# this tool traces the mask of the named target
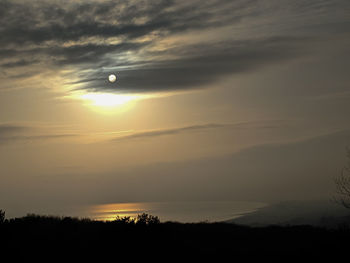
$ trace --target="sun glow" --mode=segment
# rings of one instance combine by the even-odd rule
[[[80,98],[84,100],[89,102],[90,105],[94,106],[110,108],[115,108],[115,107],[123,105],[137,98],[137,96],[126,95],[122,95],[107,93],[86,93],[88,94],[84,94],[80,95]]]
[[[72,99],[76,101],[79,101],[83,103],[83,105],[87,106],[94,111],[101,113],[108,114],[116,114],[121,113],[127,111],[133,107],[137,101],[143,100],[151,98],[157,98],[162,97],[168,94],[120,94],[100,92],[70,91],[70,95],[63,97],[66,99]]]
[[[139,100],[146,98],[146,96],[139,94],[123,94],[105,93],[97,92],[93,93],[93,92],[88,93],[80,91],[76,91],[65,97],[65,98],[70,99],[81,101],[84,105],[88,107],[94,111],[105,114],[115,114],[124,112],[130,109],[138,99]]]

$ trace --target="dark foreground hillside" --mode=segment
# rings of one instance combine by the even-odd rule
[[[300,260],[307,259],[314,260],[327,258],[333,260],[348,255],[348,251],[350,236],[350,230],[346,227],[330,230],[308,226],[289,226],[279,227],[275,226],[256,228],[223,223],[207,223],[185,224],[167,222],[163,223],[145,217],[143,221],[122,220],[106,222],[69,218],[38,216],[31,215],[26,217],[8,220],[0,224],[0,248],[2,257],[9,255],[11,260],[32,258],[37,259],[43,259],[49,262],[53,260],[68,260],[77,259],[82,260],[93,259],[99,261],[108,259],[117,262],[123,259],[142,259],[146,260],[161,259],[165,262],[169,259],[183,260],[189,258],[206,259],[210,258],[215,259],[226,257],[230,262],[239,259],[259,259]]]

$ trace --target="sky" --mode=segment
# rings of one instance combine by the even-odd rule
[[[48,1],[0,0],[0,206],[14,216],[32,211],[59,211],[66,205],[89,205],[128,202],[211,201],[245,201],[270,203],[287,200],[314,199],[330,199],[334,191],[334,179],[346,163],[346,147],[350,145],[350,74],[350,2],[346,0],[212,0],[114,1],[100,0]],[[116,74],[117,80],[112,83],[108,81],[109,74]]]

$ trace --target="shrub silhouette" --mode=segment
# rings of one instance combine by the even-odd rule
[[[158,224],[160,223],[160,219],[156,216],[150,215],[146,213],[142,213],[144,214],[138,214],[136,218],[132,218],[129,216],[121,217],[117,216],[115,220],[112,222],[120,224],[143,225],[153,225]]]
[[[115,220],[113,221],[114,223],[127,224],[135,224],[135,219],[130,217],[131,216],[127,216],[123,217],[117,216]]]
[[[169,257],[180,262],[187,258],[200,259],[212,258],[214,262],[220,262],[225,258],[237,259],[237,261],[247,261],[247,256],[259,262],[263,258],[270,259],[274,257],[285,263],[285,256],[297,260],[306,258],[313,262],[317,259],[331,258],[330,262],[335,261],[335,256],[346,256],[350,233],[350,229],[330,229],[307,226],[287,226],[281,227],[275,226],[255,228],[225,223],[183,223],[169,222],[161,223],[158,217],[144,213],[135,218],[127,217],[118,217],[113,221],[101,221],[68,217],[29,215],[19,218],[13,218],[6,220],[6,224],[0,224],[0,250],[3,256],[6,251],[12,257],[20,252],[27,258],[34,251],[35,258],[42,255],[45,259],[44,263],[53,256],[58,257],[62,254],[62,263],[72,256],[79,262],[89,261],[93,260],[99,262],[110,260],[116,261],[116,255],[126,255],[144,261],[146,255],[159,258],[162,262]],[[5,213],[0,211],[4,218]]]
[[[153,225],[158,224],[160,223],[160,219],[156,216],[149,215],[149,214],[144,213],[142,214],[137,216],[136,220],[136,224],[141,225]]]
[[[5,211],[1,210],[0,211],[0,224],[5,222]]]

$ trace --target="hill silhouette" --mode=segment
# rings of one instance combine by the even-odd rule
[[[316,200],[302,201],[299,200],[295,201],[287,201],[269,205],[258,209],[250,213],[245,214],[237,218],[227,221],[228,223],[232,223],[252,226],[285,225],[310,225],[319,227],[336,228],[340,225],[350,222],[350,211],[342,206],[329,200]]]
[[[290,259],[308,259],[312,260],[329,258],[333,260],[342,256],[346,256],[350,230],[347,226],[332,230],[309,226],[283,226],[251,227],[225,223],[185,223],[167,222],[161,223],[157,217],[142,214],[137,219],[125,218],[118,218],[113,221],[98,221],[66,217],[28,215],[24,217],[5,220],[0,224],[0,244],[2,256],[8,256],[12,259],[27,259],[62,260],[73,259],[80,260],[116,260],[123,258],[144,260],[148,259],[152,260],[159,259],[163,261],[193,259],[213,259],[226,258],[234,260],[239,259],[273,259],[286,261]]]

